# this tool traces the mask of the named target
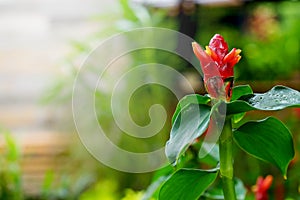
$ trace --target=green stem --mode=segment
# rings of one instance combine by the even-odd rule
[[[222,181],[223,191],[225,200],[236,200],[236,196],[233,177],[234,179],[233,172],[233,163],[232,146],[233,138],[232,133],[231,118],[226,118],[225,124],[222,132],[220,136],[219,143],[220,164],[220,173]]]

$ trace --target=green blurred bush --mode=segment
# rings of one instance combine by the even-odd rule
[[[0,147],[2,147],[0,156],[0,199],[3,200],[21,200],[25,197],[24,196],[22,185],[22,181],[20,163],[20,150],[14,139],[9,132],[0,128],[0,137],[4,139],[4,145]]]

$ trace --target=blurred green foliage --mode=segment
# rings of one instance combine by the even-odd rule
[[[117,182],[116,182],[112,180],[108,179],[106,180],[101,180],[101,181],[96,183],[93,187],[90,188],[81,195],[79,199],[82,200],[91,200],[96,199],[111,200],[115,200],[120,199],[119,193],[118,190]]]
[[[24,197],[22,186],[22,177],[19,157],[20,159],[20,150],[14,139],[8,131],[1,129],[0,130],[0,137],[4,139],[4,145],[0,151],[1,152],[0,157],[0,199],[3,200],[22,200]]]
[[[96,199],[107,200],[141,200],[143,193],[142,191],[137,192],[131,189],[125,189],[123,197],[119,196],[122,195],[118,191],[117,181],[116,183],[113,179],[108,179],[106,180],[102,180],[98,182],[92,187],[90,188],[86,191],[80,196],[79,200],[92,200]]]

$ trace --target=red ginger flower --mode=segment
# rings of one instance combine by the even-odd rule
[[[269,198],[268,194],[267,192],[269,188],[270,188],[272,184],[273,178],[271,175],[267,175],[265,179],[262,177],[258,177],[256,184],[254,187],[255,197],[256,200],[268,200]]]
[[[220,95],[220,91],[224,84],[229,78],[233,79],[234,73],[233,66],[238,63],[241,57],[240,54],[241,50],[234,48],[228,53],[228,46],[223,37],[219,34],[215,34],[213,38],[210,41],[209,46],[206,46],[206,50],[204,52],[199,44],[195,42],[192,43],[194,53],[199,60],[201,64],[202,70],[204,74],[204,81],[209,94],[214,98],[218,98]],[[232,82],[225,84],[226,99],[229,100],[231,97]],[[211,78],[221,77],[222,81],[210,81]]]

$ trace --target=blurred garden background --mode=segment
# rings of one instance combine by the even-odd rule
[[[264,92],[278,84],[285,85],[300,91],[300,1],[214,0],[112,0],[60,0],[26,0],[22,1],[12,0],[0,0],[0,154],[0,199],[74,199],[129,200],[146,199],[147,189],[156,176],[154,172],[136,174],[117,171],[101,164],[89,154],[80,141],[74,125],[72,111],[72,91],[76,74],[87,55],[102,41],[115,34],[136,28],[151,27],[160,27],[175,30],[192,37],[204,47],[215,33],[221,33],[229,44],[229,48],[236,47],[242,50],[240,63],[235,67],[236,85],[247,84],[251,85],[255,92]],[[135,92],[130,101],[130,113],[137,124],[144,126],[149,123],[148,109],[154,104],[162,104],[167,112],[167,122],[159,133],[145,141],[128,136],[119,129],[114,121],[110,106],[110,93],[105,90],[95,92],[95,106],[98,119],[109,137],[120,147],[132,152],[145,152],[163,146],[169,137],[172,115],[178,100],[171,91],[158,85],[146,85]],[[277,169],[266,163],[253,159],[242,152],[236,151],[236,175],[243,179],[251,200],[252,188],[258,176],[273,175],[275,179],[271,188],[270,193],[272,199],[300,199],[300,110],[291,108],[284,111],[272,113],[287,124],[294,137],[296,156],[288,170],[288,180],[284,180]],[[177,56],[164,51],[147,49],[130,54],[132,68],[141,64],[155,61],[172,67],[185,76],[197,92],[203,94],[204,90],[200,74],[189,63]],[[270,113],[253,112],[244,118],[249,119],[254,115],[262,118]],[[180,88],[185,95],[191,92],[187,88]]]

